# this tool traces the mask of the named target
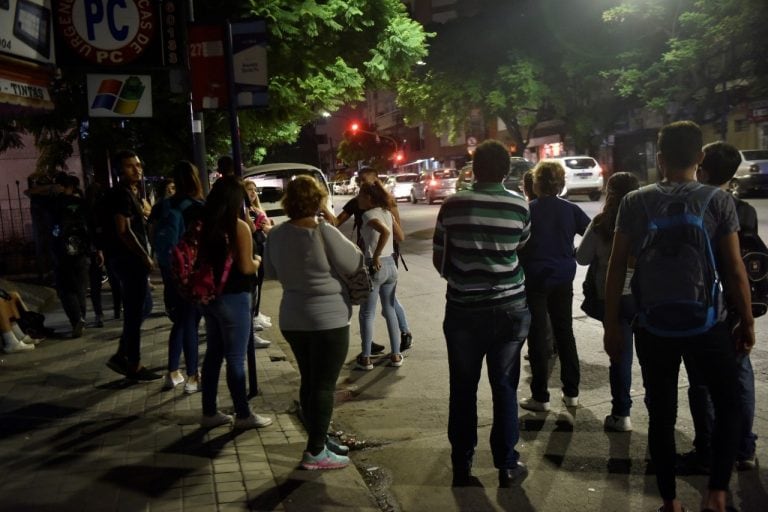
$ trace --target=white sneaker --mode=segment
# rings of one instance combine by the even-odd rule
[[[548,412],[550,409],[550,402],[540,402],[532,398],[525,398],[519,401],[520,407],[527,410],[535,412]]]
[[[268,426],[273,423],[273,419],[269,417],[259,415],[255,413],[251,413],[249,417],[242,419],[235,419],[234,424],[234,428],[244,430],[249,429],[260,428]]]
[[[255,325],[259,325],[264,328],[271,328],[272,326],[271,319],[265,315],[264,315],[260,313],[260,314],[255,317],[254,322]]]
[[[184,394],[192,394],[198,391],[200,386],[200,376],[199,372],[195,375],[189,376],[186,381],[184,385]]]
[[[632,425],[629,416],[621,416],[609,415],[605,417],[604,425],[605,429],[610,431],[621,432],[632,432]]]
[[[21,339],[21,342],[30,345],[36,345],[40,343],[40,342],[44,340],[44,338],[33,338],[29,335],[25,335],[23,339]]]
[[[5,339],[4,347],[4,351],[8,354],[26,351],[32,350],[36,347],[32,344],[27,344],[16,339],[10,341]]]
[[[271,341],[261,338],[260,336],[254,335],[254,346],[256,349],[269,347],[271,345]]]
[[[566,407],[577,407],[579,404],[579,400],[578,396],[573,397],[565,396],[567,395],[562,395],[562,400]]]
[[[173,389],[184,382],[184,378],[178,370],[176,371],[167,373],[164,378],[162,389],[165,390],[169,390]]]
[[[206,428],[214,428],[219,426],[231,424],[234,420],[233,416],[225,414],[219,411],[217,411],[215,415],[211,416],[202,415],[200,422],[201,427]]]
[[[257,323],[254,319],[253,328],[254,332],[259,332],[264,330],[264,328],[261,324]]]

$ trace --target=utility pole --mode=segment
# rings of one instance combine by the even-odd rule
[[[188,103],[190,118],[190,125],[191,129],[193,160],[199,171],[204,194],[207,196],[210,187],[210,183],[206,160],[206,149],[204,131],[204,117],[202,112],[195,112],[193,106],[191,88],[191,82]],[[194,11],[193,0],[188,0],[188,20],[190,23],[194,22]],[[183,53],[187,69],[187,75],[191,81],[190,65],[187,51]]]

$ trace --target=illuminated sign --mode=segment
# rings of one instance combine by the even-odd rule
[[[151,77],[147,75],[95,75],[89,74],[87,78],[89,110],[89,117],[152,117]]]

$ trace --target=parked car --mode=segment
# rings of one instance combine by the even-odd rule
[[[350,180],[339,180],[341,181],[337,181],[333,182],[333,192],[336,194],[346,194],[346,191],[348,187],[349,181]]]
[[[327,207],[333,212],[331,191],[326,178],[320,169],[310,165],[299,163],[277,163],[250,167],[244,170],[243,179],[254,181],[257,185],[259,192],[259,197],[262,207],[270,218],[277,224],[288,219],[280,203],[287,185],[296,175],[311,175],[329,191]]]
[[[749,150],[740,150],[742,160],[731,183],[731,190],[736,196],[743,197],[751,193],[768,191],[768,149],[753,149]]]
[[[412,173],[405,173],[392,176],[390,176],[389,182],[391,186],[391,192],[396,201],[402,199],[408,200],[410,197],[413,184],[418,181],[418,174]]]
[[[437,200],[441,200],[455,193],[457,179],[459,175],[457,169],[437,169],[439,170],[427,171],[421,174],[418,181],[413,183],[410,196],[412,203],[416,204],[419,201],[426,201],[431,205]]]
[[[604,185],[603,170],[597,161],[591,156],[569,156],[546,159],[546,161],[554,161],[561,164],[565,171],[565,189],[560,196],[566,197],[583,194],[588,196],[591,200],[596,201],[600,199]]]
[[[522,194],[522,178],[525,172],[531,169],[535,165],[527,159],[520,157],[510,157],[510,168],[509,172],[503,181],[503,185],[509,190]],[[470,188],[474,182],[474,178],[472,162],[470,162],[460,170],[456,188],[457,191]]]

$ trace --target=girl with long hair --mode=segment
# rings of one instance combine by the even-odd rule
[[[264,248],[267,236],[272,228],[272,223],[261,205],[258,195],[258,188],[254,181],[247,180],[245,184],[248,200],[248,214],[252,223],[254,247],[255,253],[263,258],[264,254]],[[253,311],[253,330],[261,330],[272,327],[271,318],[260,312],[260,306],[264,276],[264,269],[260,266],[257,273],[256,287],[254,296]],[[271,342],[255,334],[255,331],[252,335],[254,339],[254,346],[257,348],[265,348],[269,346]]]
[[[222,362],[225,358],[227,362],[226,372],[227,383],[235,410],[234,427],[238,429],[260,428],[272,424],[271,418],[253,413],[247,401],[245,367],[245,357],[251,323],[251,292],[257,270],[262,258],[254,254],[250,226],[241,216],[246,195],[242,180],[235,176],[225,176],[216,181],[207,199],[202,218],[200,253],[198,257],[211,264],[216,281],[220,282],[231,257],[231,267],[220,294],[211,302],[201,307],[206,320],[207,348],[203,364],[202,379],[202,409],[201,426],[209,428],[233,422],[233,417],[219,411],[217,407],[217,391]]]
[[[187,160],[181,160],[174,165],[171,182],[175,184],[174,195],[162,199],[154,206],[150,218],[150,229],[164,286],[164,299],[165,309],[172,323],[168,343],[168,359],[167,372],[164,378],[162,389],[170,390],[184,382],[184,392],[190,394],[198,391],[200,383],[199,360],[199,342],[198,331],[201,315],[200,308],[181,297],[170,267],[170,250],[180,240],[181,236],[178,214],[183,218],[183,226],[189,227],[200,218],[203,210],[203,191],[197,167]],[[180,369],[180,360],[183,352],[186,366],[186,380]]]
[[[401,242],[404,238],[403,231],[393,217],[391,210],[394,204],[394,199],[384,188],[379,180],[369,183],[363,183],[358,194],[358,202],[362,210],[361,233],[366,262],[373,275],[373,288],[366,302],[360,306],[359,317],[362,342],[362,353],[357,359],[356,368],[364,370],[372,370],[371,351],[376,304],[380,296],[382,304],[382,313],[386,320],[391,350],[389,365],[397,367],[402,366],[403,358],[400,349],[400,331],[395,306],[395,295],[398,273],[393,256],[393,238]]]
[[[595,265],[595,284],[600,304],[604,307],[605,280],[610,257],[619,205],[626,194],[639,188],[639,181],[632,173],[621,172],[613,174],[608,180],[605,203],[601,212],[597,214],[588,227],[576,252],[577,262],[582,265]],[[633,357],[633,336],[631,324],[635,311],[630,285],[633,269],[628,267],[621,302],[621,313],[620,317],[624,343],[620,359],[611,359],[609,369],[609,377],[612,399],[611,414],[606,417],[604,424],[606,429],[614,431],[632,431],[630,413],[632,402],[630,395],[631,376]]]

